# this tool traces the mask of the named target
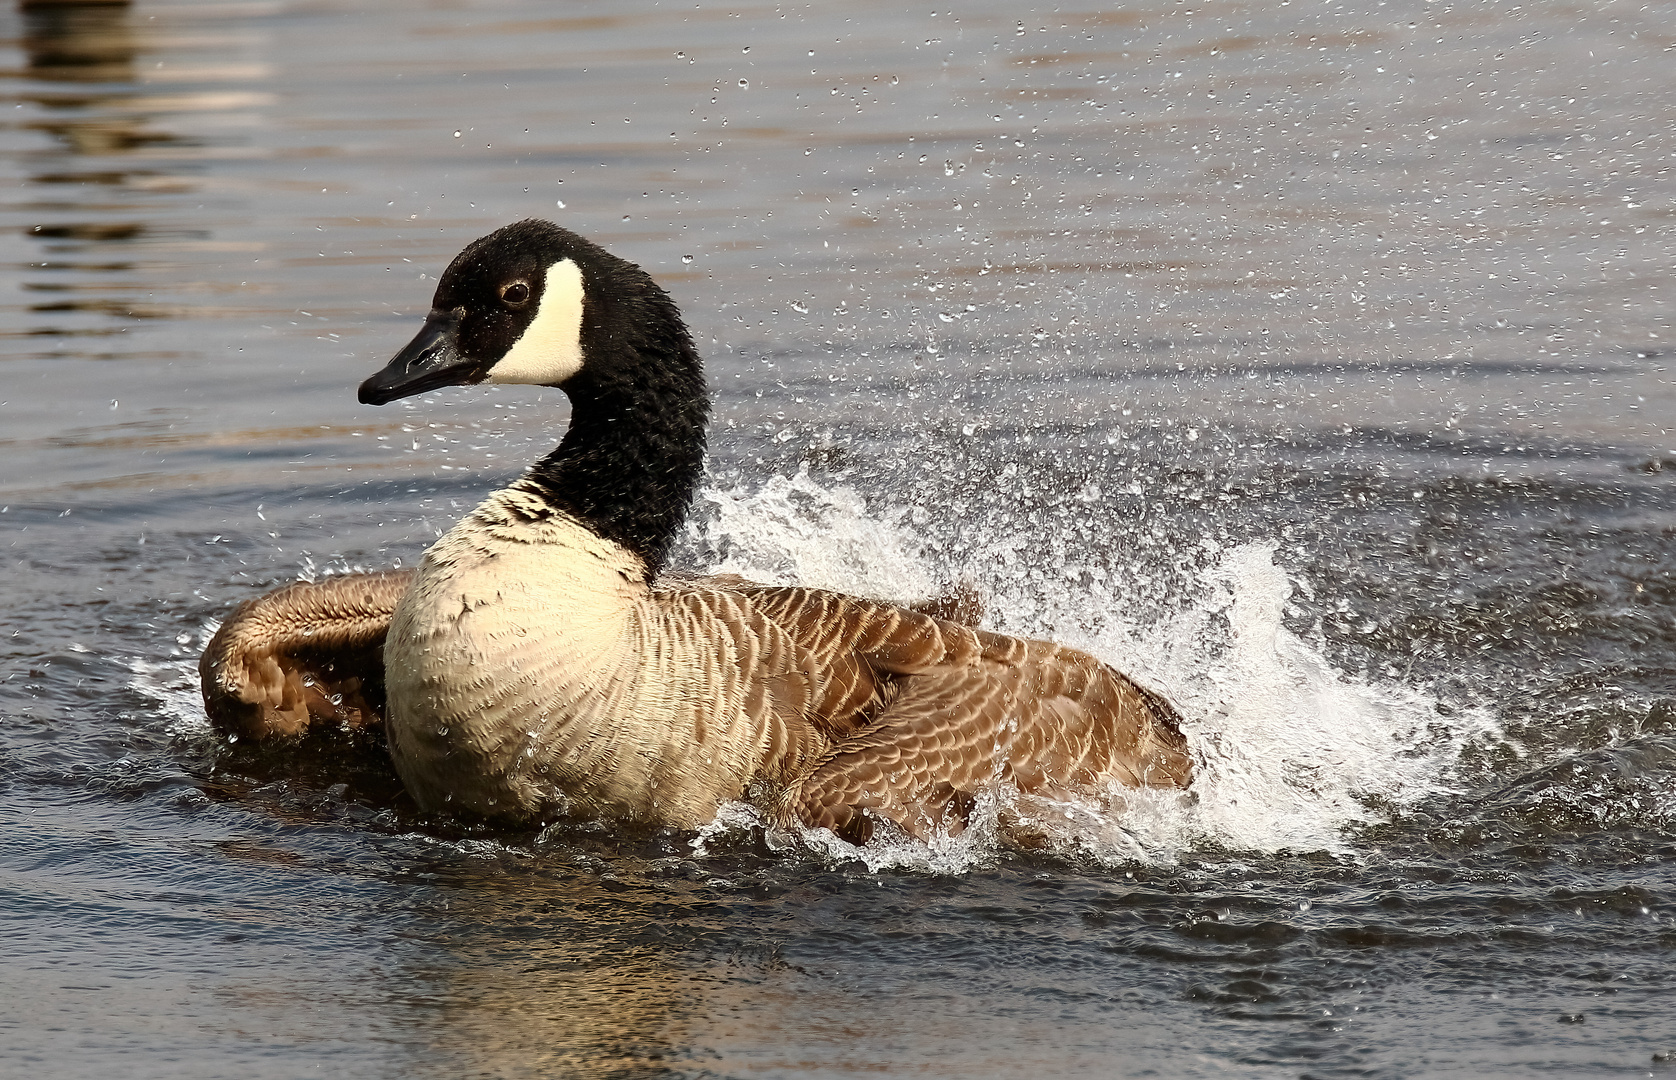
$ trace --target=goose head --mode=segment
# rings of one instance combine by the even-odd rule
[[[440,387],[486,383],[520,383],[569,389],[580,374],[606,375],[614,357],[651,332],[685,343],[687,334],[672,303],[644,272],[574,233],[546,221],[532,219],[509,225],[472,243],[458,255],[440,276],[428,317],[419,333],[381,370],[360,385],[359,401],[379,405]]]
[[[702,472],[708,402],[700,360],[674,301],[642,269],[549,222],[528,219],[501,229],[467,246],[441,274],[424,328],[382,369],[360,385],[359,401],[377,406],[442,386],[516,382],[561,388],[572,404],[569,426],[559,447],[535,464],[519,483],[553,510],[566,513],[641,557],[651,576],[661,568]]]

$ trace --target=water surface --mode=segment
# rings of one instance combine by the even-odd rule
[[[1676,941],[1676,394],[1669,376],[1676,235],[1676,6],[1435,2],[1144,5],[1119,11],[881,5],[143,3],[4,12],[6,256],[0,263],[0,514],[8,627],[0,670],[0,1063],[23,1076],[684,1076],[1609,1076],[1648,1073],[1671,1051],[1669,950]],[[990,626],[1077,643],[1164,689],[1183,706],[1201,773],[1189,797],[1132,798],[1108,807],[1034,807],[1038,844],[987,827],[927,847],[770,836],[739,812],[698,836],[568,826],[536,835],[474,832],[412,811],[375,740],[329,739],[267,751],[214,738],[196,701],[195,655],[232,604],[295,577],[413,562],[429,540],[558,437],[566,408],[557,391],[462,389],[372,410],[352,390],[413,333],[445,262],[470,239],[521,216],[551,217],[646,267],[677,296],[708,361],[716,408],[710,470],[680,561],[904,599],[965,579],[987,594]]]

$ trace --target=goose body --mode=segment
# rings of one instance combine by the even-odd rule
[[[207,711],[220,726],[254,735],[295,734],[317,717],[353,724],[384,719],[392,760],[420,807],[518,821],[567,815],[696,827],[730,799],[753,798],[779,817],[863,837],[879,817],[921,834],[941,824],[956,828],[976,792],[999,781],[1044,794],[1091,792],[1108,783],[1182,788],[1192,773],[1174,710],[1166,702],[1083,652],[989,632],[917,610],[813,589],[764,586],[732,578],[682,579],[661,572],[702,470],[707,403],[699,361],[673,303],[643,272],[556,225],[526,220],[473,243],[442,274],[426,328],[360,391],[374,405],[439,386],[490,381],[558,385],[572,399],[572,422],[560,446],[509,487],[494,493],[430,548],[414,572],[288,586],[239,608],[218,633],[201,662]]]

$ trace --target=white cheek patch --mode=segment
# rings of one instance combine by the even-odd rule
[[[561,383],[578,372],[583,365],[581,338],[583,302],[583,282],[580,268],[571,259],[564,259],[547,268],[545,285],[535,317],[506,355],[489,370],[486,382],[550,385]]]

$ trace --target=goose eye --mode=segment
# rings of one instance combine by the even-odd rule
[[[530,287],[525,281],[515,281],[501,287],[500,292],[501,300],[507,305],[513,307],[521,306],[530,299]]]

